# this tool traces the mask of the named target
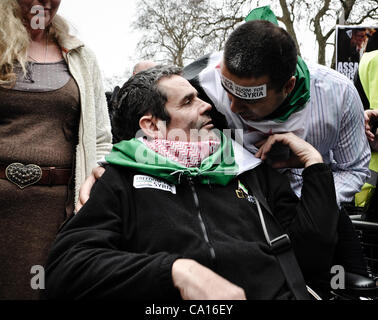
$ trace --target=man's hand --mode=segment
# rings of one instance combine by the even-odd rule
[[[323,163],[322,157],[318,151],[310,144],[305,141],[292,133],[285,133],[283,134],[276,134],[271,136],[264,142],[258,145],[260,148],[258,152],[254,155],[258,158],[261,158],[262,161],[267,160],[268,155],[272,148],[274,144],[278,143],[286,146],[290,149],[291,153],[288,159],[276,161],[272,163],[272,167],[277,168],[296,168],[307,167],[317,163]]]
[[[181,296],[184,300],[247,300],[243,289],[235,285],[194,260],[186,259],[177,259],[172,266],[172,277],[174,285],[179,289]]]
[[[82,185],[80,189],[78,202],[77,203],[75,207],[76,214],[78,212],[87,201],[89,198],[91,189],[96,181],[97,180],[101,177],[105,170],[103,167],[99,166],[93,169],[91,174],[85,181]]]
[[[378,123],[378,110],[366,110],[365,113],[365,132],[370,145],[373,151],[378,151],[378,131],[377,127]]]

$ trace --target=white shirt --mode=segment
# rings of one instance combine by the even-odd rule
[[[364,183],[370,176],[368,167],[371,156],[370,148],[364,130],[364,113],[362,104],[357,91],[352,83],[348,78],[332,69],[319,65],[308,65],[311,79],[310,100],[307,104],[301,118],[297,119],[296,126],[291,124],[288,128],[286,123],[272,126],[267,122],[266,133],[272,129],[271,133],[291,131],[302,137],[316,148],[321,154],[325,163],[330,164],[333,173],[338,203],[353,201],[355,193],[359,192]],[[221,61],[221,53],[216,53],[209,56],[207,67],[201,71],[198,77],[198,81],[219,112],[224,115],[230,128],[237,129],[243,129],[243,140],[245,148],[252,151],[257,149],[249,141],[251,140],[244,120],[238,115],[231,112],[230,107],[230,101],[225,91],[221,85],[219,71],[215,70]],[[300,197],[302,182],[302,169],[292,169],[288,174],[293,189]]]
[[[305,140],[314,146],[321,154],[325,163],[330,164],[334,178],[338,203],[353,201],[355,193],[359,192],[361,188],[370,175],[368,166],[372,154],[364,131],[364,109],[358,93],[353,84],[348,78],[332,69],[319,65],[308,65],[311,79],[309,113],[306,129]],[[293,170],[295,174],[290,178],[293,188],[299,195],[302,181],[300,174],[302,170]]]

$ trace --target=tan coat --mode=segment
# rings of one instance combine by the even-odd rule
[[[101,73],[94,54],[77,39],[73,37],[60,42],[60,45],[63,51],[63,55],[68,65],[71,74],[75,80],[80,90],[81,112],[79,127],[79,142],[76,149],[75,190],[75,203],[77,202],[79,194],[80,186],[91,173],[92,169],[97,166],[97,162],[110,152],[112,147],[112,142],[111,127]]]

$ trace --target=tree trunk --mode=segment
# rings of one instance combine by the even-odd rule
[[[290,11],[289,11],[286,0],[279,0],[282,11],[282,17],[278,17],[279,20],[284,23],[285,26],[287,31],[292,37],[296,45],[298,51],[298,55],[301,56],[301,54],[300,49],[295,30],[294,29],[294,23],[291,19]]]
[[[322,65],[326,65],[326,41],[323,36],[320,40],[320,38],[317,39],[318,45],[318,63]]]

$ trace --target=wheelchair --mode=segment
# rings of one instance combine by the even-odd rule
[[[356,231],[361,244],[366,261],[370,280],[370,284],[366,280],[363,285],[364,287],[362,291],[367,297],[371,299],[378,300],[377,286],[378,284],[378,222],[367,221],[363,214],[360,215],[350,216],[351,219]],[[371,294],[369,297],[369,292]]]
[[[368,271],[368,277],[357,274],[346,272],[344,286],[342,289],[334,289],[331,287],[332,279],[332,274],[323,275],[315,281],[310,281],[310,289],[309,291],[315,300],[372,300],[378,300],[378,222],[367,221],[363,211],[355,210],[358,214],[350,215],[351,220],[361,244]],[[314,288],[314,292],[310,290]]]

